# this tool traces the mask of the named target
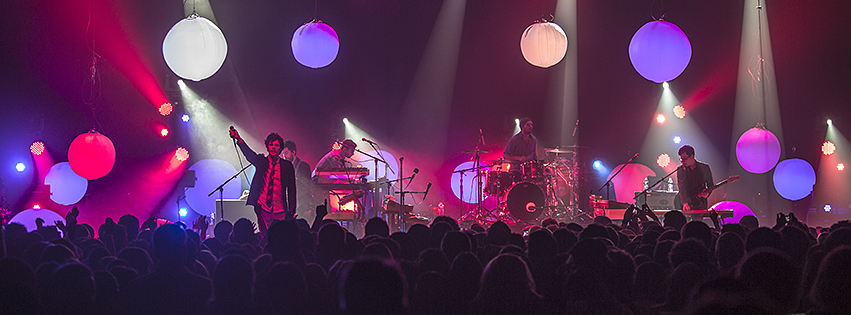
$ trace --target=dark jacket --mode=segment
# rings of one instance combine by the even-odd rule
[[[252,180],[246,205],[254,205],[258,198],[263,188],[264,182],[269,165],[269,159],[265,156],[254,152],[244,141],[240,141],[238,145],[247,160],[255,166],[255,173]],[[282,186],[280,191],[284,194],[283,196],[284,206],[287,212],[294,212],[296,205],[296,193],[295,172],[292,163],[282,158],[279,159],[281,174],[281,182]]]

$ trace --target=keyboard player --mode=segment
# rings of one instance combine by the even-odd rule
[[[343,168],[360,167],[359,163],[350,159],[353,155],[357,146],[354,141],[350,139],[347,139],[341,142],[338,140],[332,146],[332,150],[325,155],[316,165],[316,169],[325,168]]]

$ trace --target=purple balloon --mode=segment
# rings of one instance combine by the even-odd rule
[[[685,33],[674,24],[666,21],[651,21],[642,26],[634,35],[629,43],[629,55],[633,66],[638,73],[645,78],[657,83],[673,80],[683,72],[689,63],[692,55],[692,48],[689,40]]]
[[[725,223],[739,223],[743,216],[750,215],[755,215],[753,211],[749,207],[743,203],[735,201],[721,201],[709,207],[709,210],[733,210],[733,216],[731,221]]]
[[[312,68],[321,68],[327,66],[335,60],[339,50],[339,40],[337,35],[332,27],[320,21],[313,21],[303,25],[296,30],[291,41],[291,45],[294,57],[302,65]]]
[[[781,150],[779,141],[775,135],[770,131],[755,127],[748,130],[739,138],[736,147],[736,156],[741,166],[747,171],[753,173],[764,173],[770,171],[777,163],[780,157]]]
[[[773,175],[773,179],[775,190],[784,198],[794,201],[802,199],[810,195],[816,182],[816,175],[814,169],[808,161],[796,158],[782,161],[778,163]]]

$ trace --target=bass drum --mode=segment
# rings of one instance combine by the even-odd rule
[[[510,214],[517,219],[525,221],[532,221],[538,218],[546,205],[546,200],[544,192],[540,187],[530,182],[519,182],[509,189],[506,199],[506,206]]]

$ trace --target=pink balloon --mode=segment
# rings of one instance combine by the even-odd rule
[[[641,164],[628,164],[621,172],[619,175],[612,180],[614,184],[614,189],[618,202],[630,203],[630,204],[634,203],[635,192],[640,192],[644,190],[643,184],[646,177],[651,176],[656,176],[656,174],[653,170],[646,166]],[[621,167],[621,164],[612,169],[612,172],[609,177]],[[605,187],[599,194],[605,197]]]
[[[740,202],[734,201],[721,201],[709,207],[709,210],[733,210],[733,215],[732,220],[727,221],[726,223],[739,223],[742,217],[749,215],[755,215],[753,211],[746,205]]]
[[[111,140],[107,137],[95,131],[90,132],[79,135],[71,143],[68,154],[69,163],[74,172],[87,179],[92,180],[100,178],[108,174],[114,166],[116,155],[114,146]]]
[[[755,127],[747,130],[739,139],[736,146],[736,155],[740,164],[746,171],[759,174],[767,172],[774,168],[779,160],[781,151],[780,144],[776,136],[770,131]]]

